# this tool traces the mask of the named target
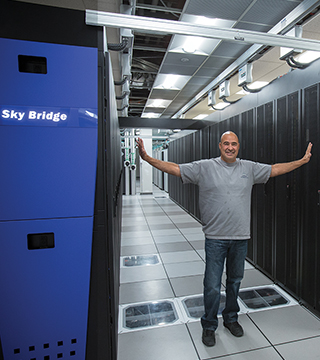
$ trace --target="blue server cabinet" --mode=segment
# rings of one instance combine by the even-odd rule
[[[98,52],[96,48],[72,46],[4,39],[0,39],[1,64],[0,73],[0,268],[0,339],[4,360],[49,359],[85,359],[94,207],[96,176],[97,148],[97,60]]]

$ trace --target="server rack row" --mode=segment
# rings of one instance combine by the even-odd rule
[[[225,131],[230,130],[238,134],[240,145],[239,158],[271,164],[292,161],[302,157],[310,140],[314,144],[311,161],[306,165],[290,173],[271,179],[264,185],[254,185],[252,197],[251,240],[249,241],[248,258],[253,264],[316,313],[320,313],[320,291],[317,285],[320,275],[320,269],[317,260],[320,254],[319,238],[320,234],[319,223],[320,207],[319,170],[320,166],[317,145],[320,133],[319,128],[319,116],[320,98],[319,83],[254,107],[206,128],[170,143],[168,160],[178,163],[194,161],[200,158],[209,158],[219,156],[219,143],[221,134]],[[179,179],[169,175],[169,196],[200,221],[197,192],[193,185],[183,185]]]

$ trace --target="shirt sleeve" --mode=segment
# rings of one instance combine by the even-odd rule
[[[271,165],[253,162],[253,174],[254,184],[258,184],[265,183],[269,180],[271,173]]]
[[[198,184],[199,182],[200,175],[201,163],[200,161],[196,161],[194,162],[183,164],[179,164],[181,176],[181,179],[184,184],[192,183],[194,184]]]

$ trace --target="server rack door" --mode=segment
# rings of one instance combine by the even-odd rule
[[[205,128],[201,130],[200,129],[201,135],[200,145],[201,149],[201,154],[200,158],[203,159],[208,159],[210,156],[210,131],[211,127],[210,128],[209,126]]]
[[[242,142],[241,138],[242,132],[241,123],[241,119],[240,115],[238,115],[231,117],[230,120],[229,119],[230,125],[229,130],[235,133],[238,137],[240,144],[239,154],[238,157],[241,158],[242,156],[242,149],[241,142]]]
[[[276,267],[275,272],[275,276],[282,284],[286,285],[286,276],[287,258],[286,258],[288,242],[288,232],[290,224],[290,220],[288,217],[288,209],[290,205],[288,204],[289,192],[288,174],[275,179],[275,234],[276,256],[275,263]],[[275,152],[275,163],[283,163],[289,161],[288,144],[292,136],[288,118],[287,101],[287,97],[284,97],[277,100],[276,111],[277,109]]]
[[[179,187],[178,178],[174,176],[169,175],[168,179],[171,189],[169,192],[171,198],[178,202],[179,202],[179,196],[178,191]],[[169,158],[168,160],[173,162],[180,163],[180,157],[178,153],[178,140],[174,140],[170,145],[169,150]]]
[[[302,299],[316,309],[320,311],[318,281],[319,283],[319,267],[318,263],[319,247],[319,223],[320,219],[319,212],[319,152],[315,146],[313,150],[313,154],[309,164],[302,168],[303,172],[302,178],[303,182],[302,192],[303,200],[302,223],[301,263],[300,283]],[[319,138],[319,85],[314,85],[304,90],[302,134],[302,144],[301,151],[303,152],[310,140],[314,144],[318,144]]]
[[[178,139],[174,141],[175,145],[175,153],[173,154],[173,158],[175,162],[180,163],[182,163],[182,159],[180,151],[180,145],[181,147],[180,139]],[[179,183],[178,183],[175,178],[175,200],[179,203],[181,203],[180,188]]]
[[[209,152],[209,158],[214,158],[219,156],[219,145],[220,139],[219,124],[215,124],[211,126],[210,125],[209,131],[210,129],[209,136],[209,141],[210,145]]]
[[[252,109],[241,114],[241,135],[242,133],[241,139],[240,148],[242,148],[242,158],[249,160],[255,160],[255,156],[254,152],[256,142],[255,137],[254,110]],[[251,236],[254,236],[256,229],[256,220],[255,216],[256,212],[252,210],[255,206],[255,199],[254,190],[253,188],[251,207]],[[247,257],[253,261],[255,261],[254,248],[254,243],[252,240],[248,242],[248,250]]]
[[[254,110],[252,109],[242,114],[241,125],[241,139],[242,155],[243,159],[245,159],[255,161],[256,157],[256,135],[255,128],[256,126],[254,116]]]
[[[298,268],[297,256],[299,244],[298,230],[297,201],[297,178],[298,172],[291,172],[274,179],[275,189],[275,250],[276,254],[275,261],[275,278],[293,292],[297,292]],[[295,93],[278,99],[276,103],[277,109],[275,149],[275,163],[281,163],[291,161],[298,158],[297,149],[298,143],[297,138],[299,133],[300,123],[299,93]]]
[[[173,197],[173,183],[170,176],[168,176],[168,192],[169,196]],[[168,154],[168,161],[172,161],[172,157],[174,145],[175,142],[174,141],[170,143],[169,146],[167,156]]]
[[[256,185],[257,205],[256,209],[257,227],[256,237],[254,240],[257,247],[257,264],[272,276],[273,272],[273,196],[273,182],[271,178],[266,185]],[[273,140],[274,136],[273,125],[273,102],[268,103],[257,108],[257,161],[262,163],[273,164]]]
[[[186,202],[186,208],[190,213],[194,215],[194,184],[189,184],[191,185],[187,187],[190,188],[185,192]],[[194,161],[194,134],[192,133],[186,137],[186,141],[185,145],[186,147],[186,151],[188,147],[186,162],[190,162]]]
[[[178,139],[178,151],[180,158],[179,164],[180,163],[184,163],[186,162],[185,143],[185,137]],[[185,202],[184,195],[185,189],[181,184],[178,189],[179,191],[179,204],[181,204],[185,209]]]
[[[160,189],[163,190],[165,189],[165,185],[164,172],[161,172],[160,175],[160,185],[161,183]],[[164,161],[165,161],[165,158],[164,151],[161,151],[161,160]]]
[[[187,184],[189,185],[185,185],[182,187],[184,194],[184,205],[185,209],[186,209],[193,214],[194,214],[193,204],[194,202],[194,185],[192,184]],[[184,138],[185,142],[183,148],[180,150],[185,152],[185,161],[186,163],[191,162],[194,160],[194,147],[193,134],[191,134],[185,137]]]
[[[202,159],[202,150],[203,132],[201,131],[197,131],[199,132],[195,133],[195,156],[194,160],[198,160]],[[195,186],[194,191],[194,214],[197,219],[200,219],[199,202],[199,187],[197,186]]]

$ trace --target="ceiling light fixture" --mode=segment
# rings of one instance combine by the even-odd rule
[[[263,87],[264,87],[270,83],[266,81],[256,81],[250,84],[247,84],[247,86],[248,88],[253,90],[255,89],[259,89]]]
[[[185,44],[182,49],[185,53],[191,54],[195,53],[196,49],[196,47],[192,44]]]
[[[320,58],[320,52],[314,51],[306,51],[302,53],[303,54],[297,56],[296,59],[298,61],[301,63],[305,63],[304,64],[313,62],[314,61],[319,58]]]
[[[194,53],[200,48],[203,41],[203,38],[199,37],[187,37],[187,38],[183,46],[182,45],[182,49],[185,53],[189,53],[193,54]]]
[[[205,17],[206,16],[196,16],[194,22],[197,24],[201,25],[216,26],[219,21],[221,21],[221,19]]]
[[[157,99],[149,99],[146,104],[146,107],[159,108],[166,108],[171,102],[171,100]]]
[[[181,90],[189,80],[190,76],[179,75],[175,74],[158,74],[156,79],[154,83],[154,89],[178,90]]]
[[[222,110],[230,105],[230,103],[222,102],[220,102],[211,107],[215,110]]]
[[[163,84],[162,85],[163,88],[167,90],[174,89],[175,82],[176,82],[174,77],[167,77]]]
[[[196,120],[201,120],[207,117],[209,115],[207,114],[200,114],[198,115],[192,119]]]
[[[142,114],[141,117],[144,118],[158,118],[162,115],[160,113],[146,112]]]
[[[235,94],[242,95],[246,95],[251,94],[243,89],[239,91]]]

